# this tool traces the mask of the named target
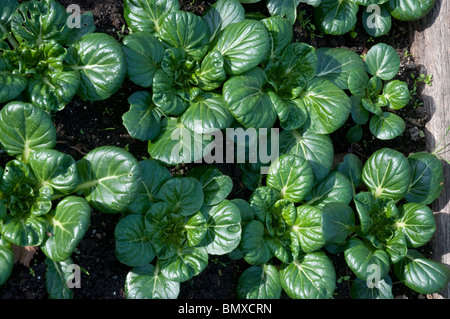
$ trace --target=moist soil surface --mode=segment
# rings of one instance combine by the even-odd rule
[[[58,134],[57,149],[71,155],[78,160],[94,148],[105,145],[112,145],[126,148],[139,160],[148,156],[146,143],[131,138],[122,124],[122,115],[129,110],[127,98],[139,88],[126,79],[119,91],[106,101],[86,102],[76,98],[61,111],[54,115],[54,121]],[[81,278],[81,288],[73,289],[75,299],[125,299],[124,289],[125,277],[131,268],[120,263],[115,256],[114,228],[121,216],[101,213],[93,210],[90,228],[72,258],[83,270]],[[339,47],[351,49],[359,54],[364,54],[376,43],[383,42],[393,46],[398,52],[401,58],[401,69],[396,78],[407,82],[412,91],[415,86],[410,74],[418,75],[418,70],[414,62],[414,57],[409,54],[411,29],[407,23],[394,21],[389,35],[375,39],[366,34],[361,24],[356,25],[353,33],[342,36],[330,36],[322,34],[314,28],[312,7],[300,3],[298,19],[294,26],[294,41],[308,43],[315,47]],[[365,126],[362,142],[350,145],[345,142],[345,135],[352,122],[331,135],[337,156],[350,152],[355,153],[363,162],[376,150],[385,147],[396,149],[406,155],[413,152],[426,151],[424,133],[427,114],[420,101],[420,83],[416,94],[405,108],[396,112],[405,120],[407,127],[403,135],[391,141],[375,140]],[[236,299],[236,284],[241,273],[249,266],[244,260],[233,261],[226,256],[211,256],[208,267],[200,274],[189,281],[181,284],[179,299]],[[47,299],[48,295],[45,288],[45,255],[38,250],[28,267],[17,262],[8,281],[0,287],[0,299]],[[97,32],[107,33],[120,41],[127,32],[123,15],[123,0],[58,0],[63,5],[78,4],[83,12],[88,11],[93,12]],[[350,299],[350,284],[355,278],[341,254],[328,256],[333,259],[338,280],[337,288],[334,295],[334,299]],[[223,164],[219,168],[233,179],[234,185],[230,198],[241,198],[248,199],[250,193],[242,184],[240,171],[236,166]],[[207,7],[216,1],[203,1],[181,0],[181,9],[201,15]],[[394,283],[393,293],[396,298],[427,298],[408,289],[398,281],[393,273],[390,273]],[[245,6],[249,9],[268,15],[266,7],[263,2]],[[190,165],[181,166],[173,170],[173,174],[185,174]],[[9,159],[4,153],[0,153],[0,165],[4,165]],[[430,257],[429,247],[424,247],[421,252]]]

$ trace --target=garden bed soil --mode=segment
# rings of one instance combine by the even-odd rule
[[[112,145],[126,148],[139,160],[148,156],[146,143],[132,139],[122,124],[122,115],[130,108],[126,100],[131,94],[140,89],[126,79],[119,91],[106,101],[86,102],[76,98],[62,111],[55,114],[54,119],[58,134],[57,149],[71,155],[78,160],[94,148],[105,145]],[[130,268],[120,263],[115,256],[114,228],[121,216],[101,213],[93,211],[90,227],[73,257],[74,262],[83,267],[81,288],[74,290],[74,299],[124,299],[124,280]],[[395,21],[389,35],[375,40],[368,36],[360,24],[356,26],[354,33],[341,36],[326,36],[314,29],[312,22],[312,7],[300,3],[298,20],[294,26],[294,41],[309,43],[317,48],[322,47],[339,47],[348,48],[359,54],[364,54],[375,43],[384,42],[394,47],[401,57],[401,68],[397,78],[407,82],[411,90],[415,86],[410,74],[419,75],[413,58],[409,53],[410,42],[410,32],[408,23]],[[349,125],[332,134],[336,154],[342,154],[351,151],[365,161],[374,151],[383,147],[390,147],[407,155],[413,152],[426,151],[423,133],[427,119],[427,115],[424,108],[420,106],[420,95],[415,95],[408,106],[397,113],[405,119],[407,128],[403,136],[391,141],[374,140],[366,127],[362,141],[349,147],[343,142]],[[179,299],[236,299],[235,287],[239,276],[249,266],[242,260],[234,261],[225,256],[212,256],[205,271],[188,282],[182,283]],[[38,250],[28,267],[19,263],[15,264],[12,274],[8,281],[0,287],[0,299],[47,299],[48,295],[45,288],[45,273],[44,254]],[[107,33],[120,41],[128,32],[122,28],[125,23],[123,16],[123,0],[58,0],[66,7],[70,4],[78,4],[83,11],[93,11],[97,32]],[[348,299],[350,294],[350,285],[355,276],[346,265],[343,255],[330,255],[336,267],[337,278],[340,278],[334,295],[334,299]],[[236,166],[223,164],[219,168],[226,174],[232,177],[235,184],[230,198],[238,197],[248,199],[249,193],[240,181],[240,171]],[[214,1],[203,1],[181,0],[181,9],[200,14]],[[412,291],[397,283],[393,291],[395,298],[428,298]],[[255,11],[266,12],[266,7],[260,3],[247,6]],[[189,167],[183,165],[174,170],[174,174],[184,174]],[[0,164],[4,164],[9,160],[5,154],[0,153]],[[425,247],[421,252],[430,257],[429,248]],[[395,275],[390,273],[395,284]]]

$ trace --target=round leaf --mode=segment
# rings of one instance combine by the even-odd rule
[[[443,189],[444,177],[442,164],[438,157],[430,153],[423,152],[413,154],[408,157],[408,161],[411,167],[411,175],[412,173],[411,184],[405,199],[410,202],[420,203],[426,205],[431,204],[434,200],[438,198]]]
[[[411,97],[407,83],[399,80],[395,80],[389,82],[384,85],[383,92],[383,97],[387,99],[388,105],[391,109],[401,109],[409,102]]]
[[[385,277],[388,273],[390,269],[390,261],[388,253],[382,250],[377,250],[373,251],[363,244],[353,246],[349,248],[345,251],[345,259],[348,265],[357,276],[359,278],[362,280],[367,280],[373,276],[375,276],[380,279]]]
[[[423,0],[419,1],[411,0],[391,0],[387,3],[390,10],[391,15],[395,18],[402,21],[410,21],[417,20],[425,16],[433,7],[435,3],[435,0]]]
[[[207,228],[206,241],[206,248],[208,253],[215,255],[223,255],[229,253],[239,245],[241,238],[241,216],[238,207],[228,200],[224,200],[217,205],[203,209],[202,212],[205,216]]]
[[[254,20],[243,20],[243,21],[228,25],[218,37],[213,50],[218,50],[224,58],[226,74],[234,75],[243,73],[258,65],[264,58],[267,52],[270,48],[270,44],[269,35],[267,30],[262,23]]]
[[[406,125],[403,119],[397,115],[389,112],[385,112],[381,115],[374,115],[371,119],[369,123],[369,128],[372,134],[377,138],[381,140],[390,140],[395,138],[401,135],[406,129]]]
[[[11,244],[0,238],[0,285],[1,285],[7,281],[10,276],[11,275],[14,263],[14,257]]]
[[[291,264],[282,264],[280,271],[280,278],[281,284],[284,290],[290,298],[299,299],[328,299],[332,296],[336,286],[336,275],[334,267],[331,261],[324,252],[319,251],[317,252],[309,253],[301,256]]]
[[[85,36],[71,46],[68,50],[66,58],[67,69],[80,71],[81,81],[77,94],[82,98],[91,101],[105,100],[117,92],[125,77],[126,73],[126,59],[121,44],[111,36],[103,33],[93,33]]]
[[[262,265],[268,262],[273,256],[267,242],[264,237],[264,227],[263,223],[257,220],[252,220],[244,225],[242,231],[242,239],[240,244],[240,248],[246,262],[252,265]]]
[[[322,207],[329,203],[338,202],[346,204],[349,204],[353,197],[354,191],[353,185],[347,177],[343,174],[333,170],[325,180],[315,185],[312,190],[305,199],[306,199],[308,204],[315,206]]]
[[[239,299],[280,299],[282,288],[278,271],[276,267],[272,265],[262,265],[260,266],[252,266],[244,271],[238,279],[237,288],[237,295]]]
[[[115,213],[124,212],[136,197],[136,193],[139,189],[141,178],[141,169],[137,160],[127,151],[117,147],[103,146],[95,149],[87,154],[82,160],[77,163],[78,170],[81,178],[81,183],[77,189],[83,193],[90,205],[101,212],[110,213]]]
[[[405,234],[408,243],[408,247],[419,247],[424,245],[430,241],[436,229],[435,218],[431,209],[427,206],[415,203],[408,203],[400,206],[400,218],[395,225]]]
[[[166,202],[171,205],[173,213],[174,211],[184,216],[189,216],[198,212],[204,203],[204,194],[202,189],[202,185],[197,179],[190,177],[185,177],[183,178],[173,178],[164,183],[161,187],[157,195],[158,200]]]
[[[373,46],[368,52],[365,59],[366,65],[368,70],[371,75],[380,77],[383,80],[388,80],[392,79],[396,75],[399,70],[400,66],[400,59],[395,49],[389,45],[382,43],[380,43]]]
[[[20,102],[11,102],[2,108],[0,112],[0,145],[11,156],[23,155],[24,159],[27,159],[31,150],[46,149],[52,149],[56,144],[56,131],[51,118],[49,114],[31,104]]]
[[[145,222],[145,217],[142,215],[131,214],[120,220],[117,224],[115,230],[115,242],[116,240],[115,252],[116,256],[120,262],[129,266],[139,266],[148,264],[154,259],[155,255],[154,249],[150,240],[149,235],[146,231]]]
[[[127,274],[125,285],[125,294],[128,299],[175,299],[178,297],[180,290],[180,283],[168,279],[163,276],[158,268],[150,264],[148,265],[135,267]]]
[[[322,248],[325,244],[324,237],[322,231],[322,210],[316,207],[304,205],[297,207],[297,217],[291,231],[291,237],[296,237],[295,242],[299,243],[301,251],[308,253],[309,252],[313,252]]]
[[[353,211],[351,207],[343,203],[332,203],[325,205],[322,209],[323,213],[322,220],[322,228],[324,240],[327,244],[340,244],[344,243],[351,231],[351,227],[355,225],[355,219]]]
[[[312,189],[314,184],[314,177],[313,172],[308,162],[302,157],[292,154],[283,154],[274,162],[270,166],[267,178],[267,185],[278,190],[283,198],[289,199],[295,203],[301,202]]]
[[[357,20],[358,4],[351,1],[322,0],[319,6],[314,9],[314,14],[316,25],[327,34],[340,35],[347,33],[354,27]]]
[[[178,282],[183,282],[191,279],[203,271],[208,266],[208,254],[203,247],[191,247],[188,245],[184,245],[178,249],[177,254],[170,258],[166,259],[160,259],[159,264],[161,268],[161,274],[166,278]]]
[[[393,284],[391,279],[388,274],[386,277],[380,280],[371,287],[367,286],[367,281],[356,278],[351,287],[351,298],[354,299],[394,299],[392,291]]]
[[[409,163],[405,156],[399,152],[388,148],[383,148],[373,153],[366,162],[363,169],[362,179],[364,183],[376,198],[383,196],[391,198],[395,200],[403,198],[407,194],[411,179],[411,175]]]

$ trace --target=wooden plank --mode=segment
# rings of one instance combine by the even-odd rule
[[[432,152],[440,141],[442,146],[450,143],[450,136],[445,134],[450,124],[450,1],[436,0],[436,4],[431,12],[421,20],[411,23],[411,32],[413,39],[413,43],[411,47],[411,52],[419,69],[420,73],[429,74],[433,76],[432,86],[426,86],[420,93],[428,114],[428,121],[426,127],[427,150]],[[445,185],[443,193],[432,205],[436,220],[436,232],[432,240],[433,258],[450,266],[450,165],[444,162]],[[438,294],[434,294],[434,298],[443,298],[448,299],[450,295],[450,285]],[[450,145],[443,156],[446,160],[450,160]]]

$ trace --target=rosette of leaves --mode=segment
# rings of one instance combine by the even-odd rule
[[[407,105],[411,98],[408,83],[395,79],[400,67],[400,59],[394,48],[384,43],[380,43],[373,46],[368,52],[364,60],[354,52],[347,49],[337,48],[321,48],[317,50],[319,60],[318,77],[330,80],[344,90],[348,90],[351,101],[351,117],[355,123],[350,129],[347,135],[349,141],[358,142],[362,137],[363,130],[362,126],[368,124],[370,132],[378,139],[387,140],[400,136],[406,128],[404,120],[394,112]]]
[[[92,13],[86,13],[77,17],[79,24],[72,27],[70,21],[74,19],[61,4],[53,0],[29,1],[19,4],[17,0],[5,0],[0,9],[0,104],[16,99],[26,101],[49,112],[55,112],[61,110],[77,95],[83,99],[93,101],[106,99],[116,92],[124,80],[126,71],[124,55],[120,44],[112,37],[102,33],[93,33],[95,29]]]
[[[347,263],[356,276],[351,289],[352,299],[392,299],[392,280],[389,273],[392,267],[397,278],[409,288],[419,293],[428,294],[439,292],[446,286],[450,277],[450,272],[447,266],[424,257],[417,249],[429,242],[435,231],[435,220],[432,210],[427,206],[438,197],[443,188],[443,175],[441,162],[435,155],[428,153],[416,153],[407,157],[395,150],[384,148],[372,154],[363,166],[352,164],[353,160],[347,156],[337,169],[351,176],[360,176],[355,186],[361,186],[353,198],[354,210],[334,204],[326,206],[323,212],[323,222],[322,226],[327,250],[334,253],[343,252]]]
[[[290,298],[309,299],[331,299],[336,286],[336,276],[333,263],[322,249],[325,245],[328,236],[323,227],[326,218],[325,212],[331,207],[339,207],[345,211],[351,210],[350,205],[354,192],[353,180],[359,176],[348,176],[342,173],[346,170],[332,170],[320,182],[316,180],[313,168],[309,161],[301,156],[290,153],[282,155],[271,164],[264,185],[256,188],[246,205],[241,209],[243,229],[240,246],[230,256],[234,258],[242,257],[252,266],[244,271],[238,281],[237,293],[239,298],[259,299],[264,298],[279,298],[283,290]]]
[[[232,188],[232,179],[213,166],[196,166],[184,177],[173,177],[165,166],[156,160],[148,159],[140,162],[142,173],[142,179],[136,200],[129,208],[128,213],[120,220],[115,229],[116,255],[119,261],[133,268],[127,275],[125,286],[126,297],[130,299],[177,299],[180,288],[180,284],[199,274],[207,267],[209,255],[223,255],[229,253],[238,246],[241,236],[241,215],[234,201],[226,199]]]
[[[136,84],[148,90],[134,93],[129,99],[131,109],[123,117],[124,124],[132,136],[145,141],[150,140],[148,149],[151,157],[170,165],[196,161],[211,152],[214,133],[233,126],[253,129],[272,128],[278,121],[283,129],[294,129],[306,125],[316,132],[324,134],[332,132],[344,124],[350,113],[352,103],[343,90],[328,80],[316,78],[317,58],[314,48],[304,43],[292,43],[292,27],[287,20],[279,16],[266,18],[260,21],[246,19],[244,7],[237,0],[227,1],[220,0],[207,9],[203,17],[179,10],[178,1],[142,1],[129,0],[124,2],[125,18],[133,33],[123,40],[129,78]],[[189,150],[182,152],[182,148]]]
[[[359,18],[362,18],[362,23],[365,30],[369,35],[376,37],[385,35],[390,31],[392,24],[392,18],[402,21],[412,21],[417,20],[425,16],[434,6],[435,0],[339,0],[267,0],[266,3],[268,11],[271,16],[281,16],[285,18],[293,25],[297,19],[297,8],[300,3],[305,3],[314,7],[314,19],[316,24],[320,30],[327,34],[336,35],[343,35],[353,30]],[[241,0],[240,3],[254,3],[259,2],[262,0]],[[361,8],[362,14],[359,13]]]
[[[89,227],[92,208],[107,213],[117,213],[125,211],[134,200],[141,179],[141,169],[136,159],[125,150],[115,147],[100,147],[93,150],[77,162],[71,156],[54,149],[56,142],[56,130],[48,113],[30,103],[18,102],[9,102],[0,112],[0,146],[12,158],[0,172],[0,285],[8,279],[13,267],[13,245],[21,247],[31,246],[40,247],[46,257],[46,287],[50,298],[65,299],[72,297],[72,292],[66,284],[73,274],[69,266],[74,264],[71,257]]]

